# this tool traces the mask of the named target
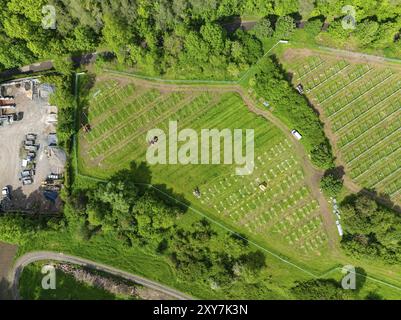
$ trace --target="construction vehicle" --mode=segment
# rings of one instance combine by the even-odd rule
[[[293,129],[291,132],[292,135],[298,140],[299,140],[303,137],[302,136],[297,130]]]

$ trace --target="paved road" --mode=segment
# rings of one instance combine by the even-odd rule
[[[15,299],[20,299],[18,290],[19,286],[19,280],[24,267],[29,264],[38,261],[42,261],[51,260],[67,262],[106,272],[135,282],[146,287],[162,292],[170,296],[174,299],[181,300],[192,300],[193,298],[174,289],[143,277],[129,273],[113,267],[86,259],[66,254],[47,251],[37,251],[28,253],[22,256],[17,260],[11,273],[9,276],[9,283],[11,283],[12,297]]]

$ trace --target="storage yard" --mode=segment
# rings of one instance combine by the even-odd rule
[[[65,153],[57,147],[56,129],[57,119],[57,107],[49,105],[49,96],[53,90],[52,86],[40,83],[38,79],[30,78],[12,81],[1,84],[0,89],[0,106],[1,110],[0,125],[0,187],[8,189],[9,195],[5,196],[6,191],[2,194],[1,203],[1,209],[5,211],[19,210],[29,212],[51,212],[58,211],[60,204],[58,197],[58,192],[61,188],[65,159]]]

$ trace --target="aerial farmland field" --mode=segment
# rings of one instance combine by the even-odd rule
[[[322,120],[326,125],[326,133],[329,137],[336,152],[337,164],[344,166],[347,175],[352,179],[351,183],[359,187],[373,190],[383,197],[388,198],[397,205],[401,205],[401,70],[399,66],[382,61],[363,59],[356,60],[351,57],[336,56],[320,51],[289,49],[282,55],[281,60],[287,70],[291,72],[293,85],[302,84],[306,95],[321,115]]]
[[[139,165],[146,162],[146,153],[149,143],[146,139],[146,132],[154,127],[168,131],[169,121],[174,120],[178,122],[179,129],[190,128],[199,131],[203,128],[231,129],[240,128],[255,129],[255,146],[254,169],[252,174],[240,176],[235,174],[235,164],[205,165],[156,164],[149,167],[151,177],[144,182],[155,184],[163,184],[173,188],[174,193],[182,194],[196,210],[223,222],[268,246],[298,258],[307,260],[323,255],[329,245],[326,228],[319,203],[313,196],[305,179],[299,157],[293,150],[293,142],[267,120],[249,111],[240,94],[230,87],[209,87],[162,85],[114,74],[107,74],[98,77],[94,85],[85,95],[85,112],[91,125],[91,132],[85,133],[82,129],[79,134],[79,173],[105,180],[120,170],[129,168],[132,161]],[[195,197],[193,193],[198,187],[202,197]],[[268,187],[264,192],[260,188],[260,183],[266,183]]]

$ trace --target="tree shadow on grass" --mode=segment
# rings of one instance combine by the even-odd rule
[[[176,192],[165,184],[152,184],[152,172],[149,166],[146,162],[140,162],[139,164],[134,161],[130,162],[130,168],[122,170],[113,175],[110,181],[115,182],[123,182],[126,188],[131,188],[139,190],[140,194],[142,194],[150,190],[152,190],[155,196],[167,204],[179,207],[182,211],[186,212],[191,204],[185,197],[184,195]]]
[[[389,195],[384,193],[378,192],[377,190],[373,189],[364,188],[356,194],[352,194],[346,197],[342,202],[343,206],[345,204],[352,204],[355,200],[357,198],[362,195],[364,195],[374,200],[380,205],[399,213],[401,213],[401,206],[398,204],[393,202]]]
[[[77,132],[80,128],[89,124],[89,119],[88,119],[90,99],[93,98],[89,94],[91,89],[94,87],[96,80],[96,74],[86,74],[85,77],[81,77],[79,78],[81,82],[78,86],[79,93],[77,93],[79,98],[78,102],[77,111],[77,127],[78,125]]]
[[[345,170],[343,166],[340,166],[336,167],[328,169],[324,172],[324,176],[332,176],[339,180],[343,180],[343,178],[345,175]]]
[[[356,275],[356,291],[358,292],[362,291],[361,290],[364,286],[366,282],[367,278],[367,274],[365,270],[364,269],[360,267],[356,267],[355,269]]]
[[[110,181],[115,182],[122,182],[128,186],[132,185],[136,185],[139,190],[142,191],[146,189],[148,184],[151,184],[152,178],[152,173],[148,164],[144,162],[139,163],[139,164],[134,161],[131,161],[129,169],[124,169],[114,174],[110,179]]]

